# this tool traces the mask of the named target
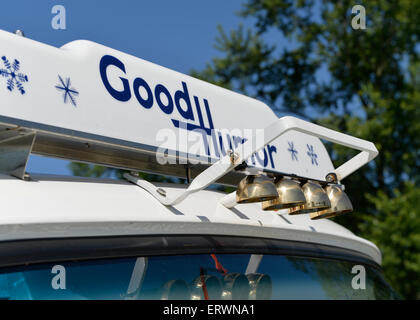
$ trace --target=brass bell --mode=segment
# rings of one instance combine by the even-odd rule
[[[272,294],[272,281],[270,276],[265,274],[259,274],[255,273],[253,274],[247,274],[246,276],[248,279],[250,287],[249,296],[249,300],[271,300]]]
[[[289,210],[289,214],[299,214],[310,213],[326,209],[328,209],[331,205],[330,201],[327,194],[321,186],[321,185],[315,182],[308,181],[307,183],[303,185],[302,189],[305,196],[306,200],[305,204],[291,208]]]
[[[206,298],[204,292],[206,290],[209,300],[220,300],[222,292],[222,282],[218,277],[209,275],[203,275],[197,277],[193,282],[191,288],[191,300],[203,300]]]
[[[286,178],[284,178],[276,182],[277,191],[279,195],[277,198],[263,202],[262,204],[263,210],[278,210],[297,206],[305,204],[306,201],[305,196],[300,185],[300,183],[294,180]]]
[[[249,299],[250,289],[250,284],[248,279],[245,275],[238,273],[231,273],[224,276],[223,281],[224,285],[221,297],[224,300],[245,300]]]
[[[191,293],[190,295],[190,290],[188,284],[183,280],[172,280],[167,282],[166,282],[163,288],[162,297],[161,295],[161,300],[186,300],[190,299]]]
[[[329,218],[351,212],[353,209],[351,202],[346,194],[339,186],[335,185],[330,185],[326,187],[326,192],[329,198],[331,203],[331,207],[327,209],[316,212],[311,213],[310,216],[313,220],[325,218]]]
[[[236,199],[237,203],[248,203],[261,202],[273,199],[278,197],[278,193],[275,185],[272,179],[264,175],[249,175],[240,181],[236,194]]]

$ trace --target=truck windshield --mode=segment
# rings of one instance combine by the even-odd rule
[[[15,268],[3,269],[0,274],[0,299],[7,299],[197,299],[219,300],[240,299],[393,299],[398,297],[384,280],[380,271],[373,266],[337,260],[279,255],[231,254],[188,254],[186,255],[158,256],[57,263]]]

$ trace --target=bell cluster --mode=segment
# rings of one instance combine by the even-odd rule
[[[249,175],[242,179],[238,186],[236,194],[236,202],[240,204],[249,203],[262,202],[262,209],[266,211],[274,211],[287,209],[290,215],[303,214],[309,214],[312,220],[335,217],[353,211],[352,205],[342,186],[337,183],[337,177],[333,174],[327,175],[326,182],[321,184],[320,182],[308,180],[298,180],[291,177],[271,177],[261,174],[257,175]]]
[[[171,280],[164,284],[161,299],[164,300],[269,300],[272,296],[272,282],[271,277],[265,274],[255,273],[249,274],[235,273],[229,273],[221,277],[210,275],[202,275],[196,278],[193,282],[189,284],[184,280]]]

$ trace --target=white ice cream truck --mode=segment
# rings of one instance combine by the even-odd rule
[[[0,217],[0,299],[176,299],[190,300],[283,299],[391,299],[397,296],[381,274],[381,253],[375,245],[328,219],[353,210],[341,181],[376,157],[378,151],[372,143],[289,116],[278,118],[268,106],[256,100],[89,41],[74,41],[58,49],[12,33],[0,31],[0,189],[2,207]],[[30,153],[127,170],[123,180],[44,175],[25,172]],[[321,139],[361,151],[355,157],[338,167],[334,167]],[[152,183],[141,178],[138,171],[186,179],[186,184]],[[233,186],[237,191],[225,194],[216,185]]]

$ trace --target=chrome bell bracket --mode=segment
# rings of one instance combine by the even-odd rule
[[[259,141],[255,144],[251,141],[245,142],[241,148],[234,151],[234,156],[229,153],[211,166],[199,174],[183,192],[177,193],[159,188],[141,178],[128,174],[124,174],[125,178],[141,187],[147,191],[163,204],[169,206],[178,204],[191,194],[204,189],[218,180],[239,165],[248,160],[252,155],[260,150],[277,138],[287,132],[292,130],[304,133],[310,135],[338,144],[361,151],[361,152],[343,164],[334,171],[339,181],[343,179],[358,169],[372,160],[378,155],[378,151],[373,143],[345,134],[293,117],[287,116],[278,119],[272,124],[264,129],[264,137],[263,141]],[[236,204],[236,192],[225,196],[220,202],[225,206],[232,209]]]

